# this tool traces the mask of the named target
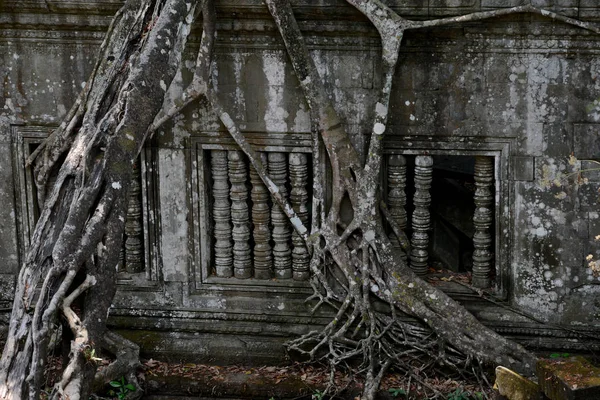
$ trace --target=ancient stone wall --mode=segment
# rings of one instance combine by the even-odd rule
[[[417,241],[421,265],[439,265],[464,272],[476,269],[480,283],[499,298],[543,320],[574,325],[597,333],[600,328],[600,280],[587,265],[586,256],[600,257],[600,217],[599,213],[600,161],[600,36],[538,16],[516,15],[495,20],[406,34],[395,79],[385,149],[384,198]],[[136,166],[138,174],[130,200],[117,294],[110,323],[140,343],[146,352],[228,361],[247,361],[282,357],[277,343],[328,321],[325,309],[313,316],[304,301],[309,292],[304,251],[211,110],[195,104],[148,142]],[[115,1],[5,1],[0,4],[0,75],[3,91],[0,108],[0,302],[8,309],[15,280],[38,210],[30,173],[23,160],[59,122],[85,83],[104,31],[121,2]],[[259,0],[217,1],[218,25],[215,78],[222,102],[248,138],[263,154],[273,178],[285,182],[292,204],[309,219],[313,163],[327,163],[324,157],[312,159],[308,111],[282,43],[264,5]],[[381,75],[379,38],[368,22],[342,0],[294,1],[294,8],[319,71],[356,147],[364,155]],[[447,290],[497,330],[540,346],[571,343],[567,334],[482,301],[459,285],[448,285]],[[387,2],[406,18],[423,19],[522,4],[521,0],[395,0]],[[532,3],[570,16],[600,23],[600,7],[592,0],[539,0]],[[183,72],[183,79],[190,79],[190,70]]]

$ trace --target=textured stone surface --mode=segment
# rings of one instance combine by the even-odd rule
[[[505,367],[500,366],[495,369],[496,381],[495,379],[494,387],[506,400],[533,400],[539,398],[540,387],[534,382]]]
[[[566,359],[539,359],[537,366],[537,373],[541,388],[546,396],[551,400],[587,400],[600,398],[600,368],[595,367],[588,361],[582,357],[571,357]]]
[[[534,157],[522,156],[516,156],[512,158],[512,169],[513,171],[512,176],[515,181],[534,181],[534,164],[535,160]]]

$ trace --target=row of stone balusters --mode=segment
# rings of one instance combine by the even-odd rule
[[[476,190],[474,196],[475,207],[474,220],[475,231],[473,239],[474,248],[473,259],[472,284],[477,287],[484,288],[489,287],[492,264],[492,242],[491,227],[493,223],[493,212],[494,192],[493,188],[494,176],[493,157],[477,156],[475,160],[475,184]],[[430,223],[430,214],[429,207],[431,203],[430,191],[433,171],[433,160],[431,156],[416,156],[415,161],[414,181],[415,191],[413,200],[414,210],[412,217],[412,231],[410,261],[410,267],[417,275],[422,276],[427,275],[428,265],[428,251]],[[387,183],[388,187],[388,207],[391,215],[402,230],[406,230],[408,224],[406,209],[406,158],[401,155],[393,154],[388,157]],[[402,247],[392,231],[390,238],[392,245],[397,248]],[[404,261],[408,261],[408,256],[402,252]]]
[[[273,278],[282,279],[307,280],[309,276],[309,255],[304,241],[292,228],[286,216],[278,205],[271,201],[269,192],[253,167],[249,168],[242,151],[211,150],[211,159],[213,207],[212,211],[214,224],[214,259],[216,275],[222,277],[269,279]],[[269,175],[283,196],[288,199],[300,219],[306,225],[309,219],[308,204],[308,162],[307,155],[302,153],[291,153],[272,152],[259,153],[263,163],[267,168]],[[291,190],[288,197],[286,184],[289,178]],[[252,202],[251,211],[248,204],[249,196]],[[249,178],[251,185],[250,194],[247,183]],[[253,238],[254,248],[249,247]]]

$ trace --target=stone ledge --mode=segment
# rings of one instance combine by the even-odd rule
[[[543,392],[552,400],[588,400],[600,398],[600,368],[595,367],[583,357],[578,356],[562,359],[542,359],[537,362],[537,373],[539,380],[539,384]]]

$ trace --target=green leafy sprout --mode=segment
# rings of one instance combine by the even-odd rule
[[[115,388],[115,392],[111,390],[112,393],[109,392],[110,395],[116,395],[119,400],[125,399],[128,393],[136,391],[136,387],[132,384],[126,382],[124,377],[122,376],[120,380],[116,380],[109,383],[111,387]]]

